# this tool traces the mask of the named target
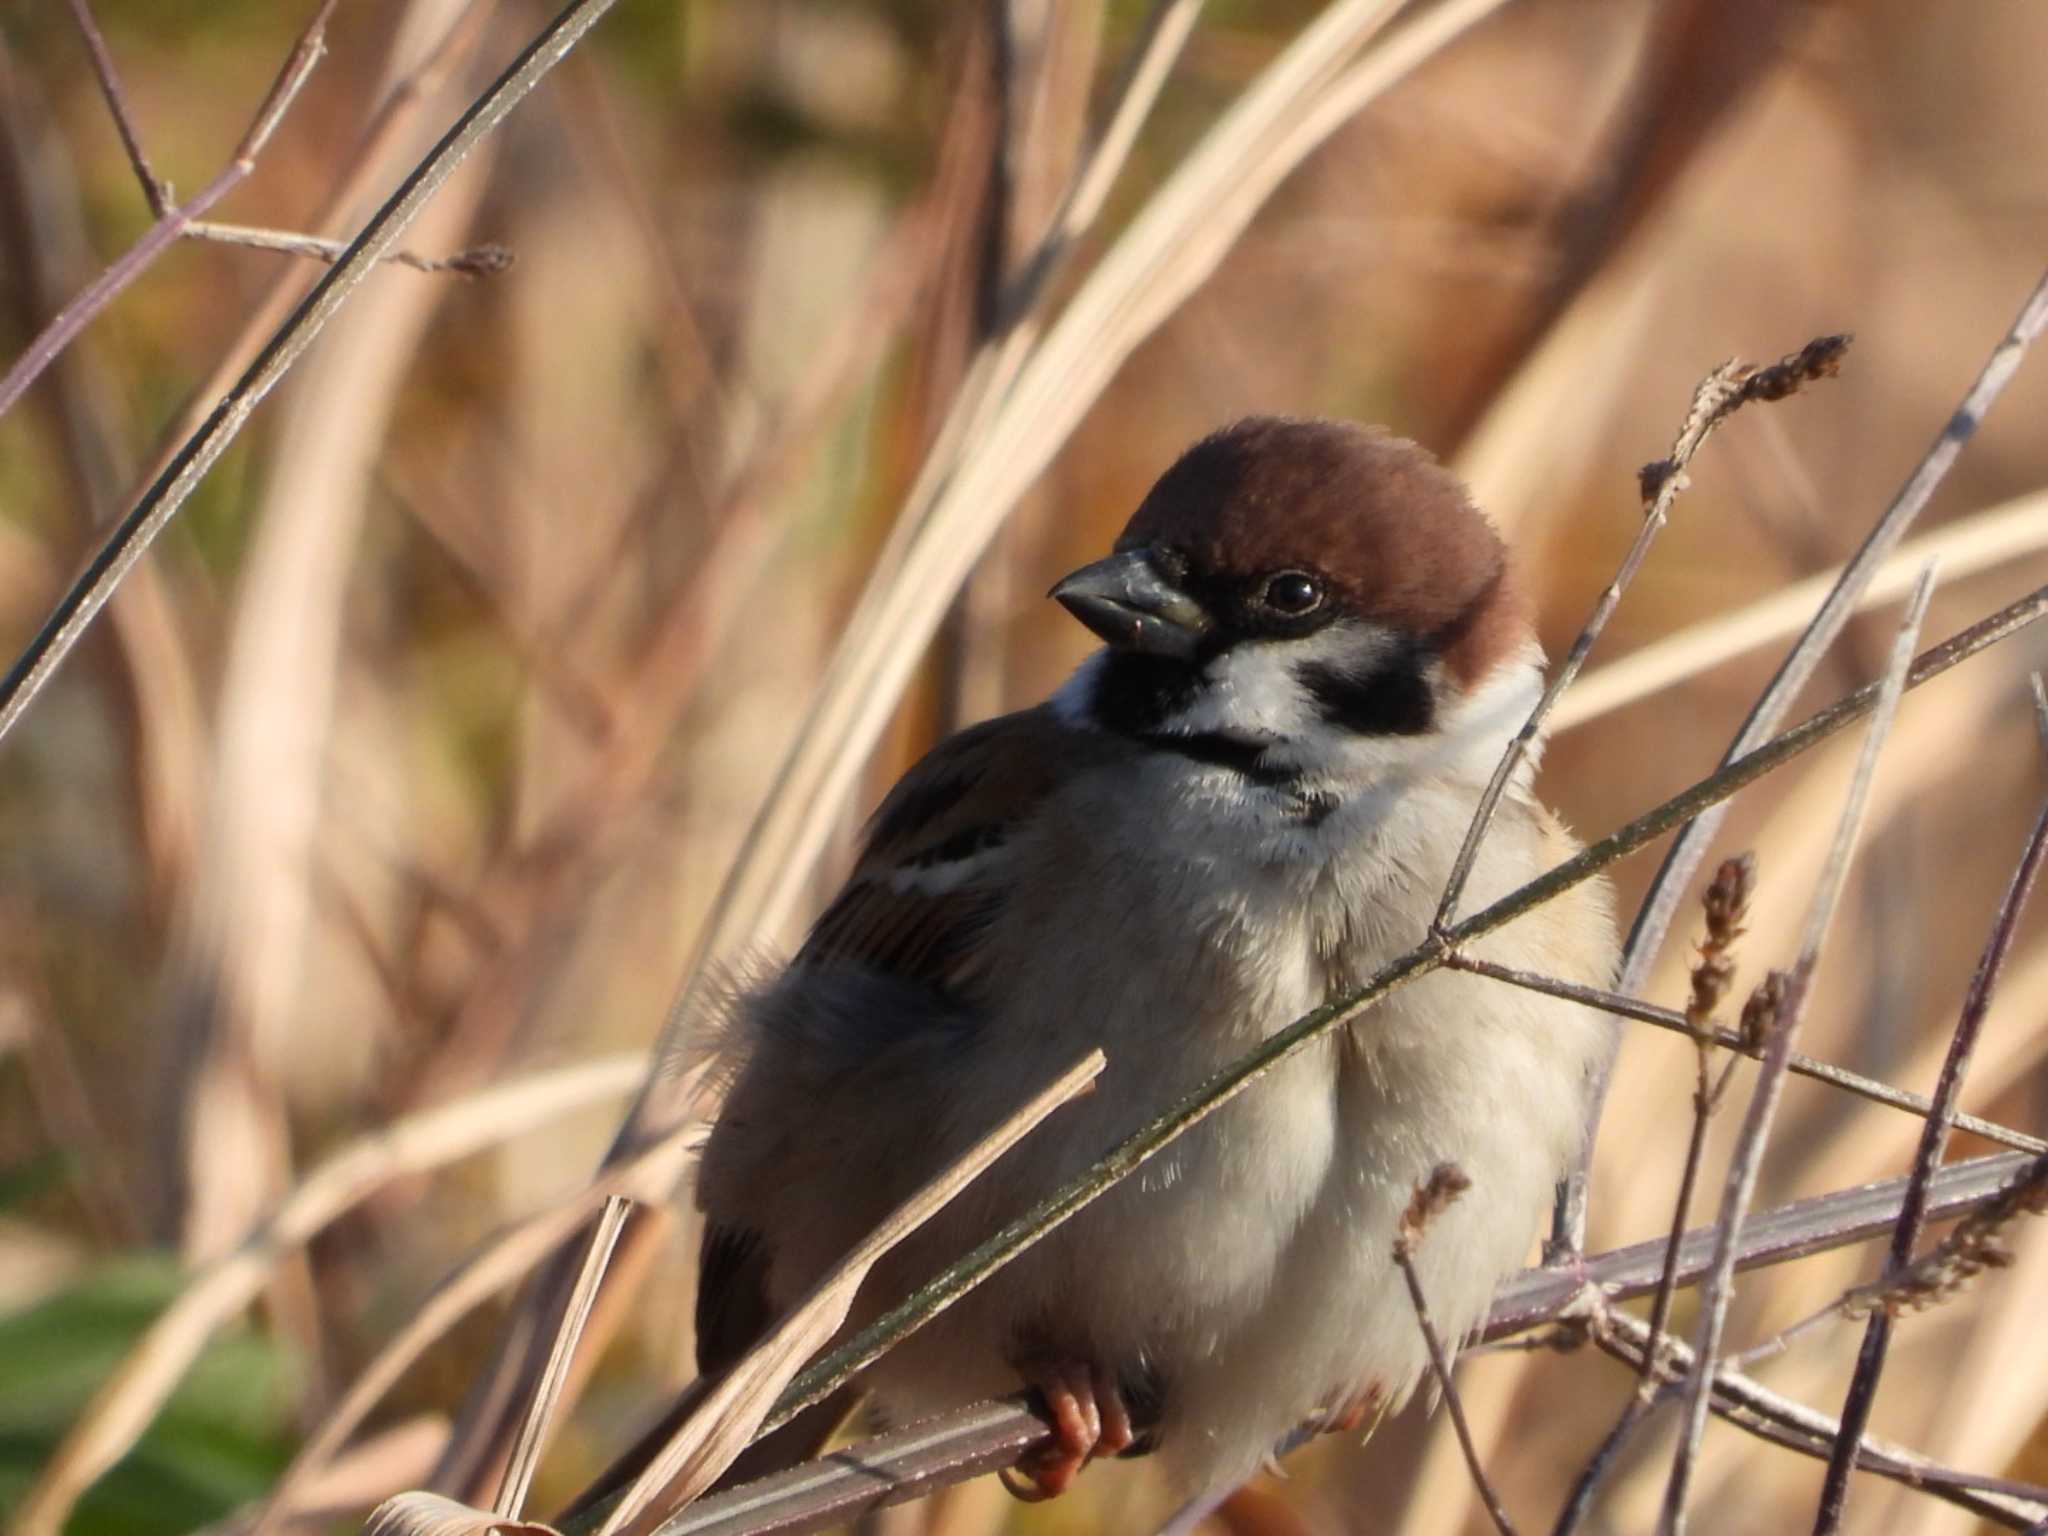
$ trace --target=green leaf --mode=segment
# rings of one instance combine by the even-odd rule
[[[283,1466],[294,1442],[289,1414],[299,1378],[291,1360],[275,1343],[239,1325],[215,1336],[136,1446],[84,1496],[66,1530],[76,1536],[171,1534],[219,1519],[269,1487]],[[146,1256],[105,1263],[28,1309],[0,1318],[0,1522],[17,1501],[96,1391],[175,1295],[186,1277],[169,1256]]]

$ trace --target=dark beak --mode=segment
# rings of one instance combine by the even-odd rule
[[[1190,660],[1211,623],[1208,613],[1188,595],[1160,577],[1143,549],[1115,554],[1078,569],[1052,588],[1050,594],[1081,622],[1115,648]]]

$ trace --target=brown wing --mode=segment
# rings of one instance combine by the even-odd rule
[[[864,854],[844,887],[818,921],[795,960],[796,967],[851,965],[954,992],[971,980],[977,968],[980,940],[1001,909],[1013,877],[1013,840],[1053,788],[1116,752],[1114,739],[1065,725],[1047,706],[989,720],[947,739],[910,770],[886,797],[870,824]]]

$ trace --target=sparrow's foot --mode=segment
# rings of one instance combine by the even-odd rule
[[[1015,1496],[1027,1502],[1039,1502],[1065,1492],[1086,1462],[1098,1456],[1113,1456],[1131,1446],[1136,1438],[1131,1413],[1114,1375],[1101,1367],[1072,1361],[1032,1361],[1019,1365],[1026,1382],[1039,1392],[1054,1430],[1050,1439],[1025,1454],[1003,1478],[1004,1486]]]

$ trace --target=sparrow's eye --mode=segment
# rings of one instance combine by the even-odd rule
[[[1268,580],[1262,593],[1266,605],[1277,612],[1291,616],[1303,615],[1315,609],[1323,600],[1323,588],[1315,578],[1305,573],[1289,571],[1278,574]]]

